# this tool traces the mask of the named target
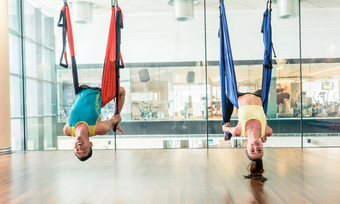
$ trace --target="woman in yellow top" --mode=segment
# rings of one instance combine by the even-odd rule
[[[263,154],[263,143],[267,142],[267,137],[272,136],[272,129],[268,125],[266,121],[266,116],[263,109],[261,97],[262,92],[259,90],[254,93],[238,93],[238,102],[239,106],[238,115],[238,124],[234,127],[230,127],[230,118],[233,111],[233,106],[227,97],[226,100],[226,108],[227,114],[226,118],[227,123],[222,126],[222,130],[227,134],[231,133],[234,136],[243,136],[248,138],[248,143],[245,147],[247,156],[251,162],[248,167],[248,171],[251,173],[245,178],[253,178],[256,180],[260,180],[264,181],[267,179],[262,176],[264,171],[263,166],[262,158]]]

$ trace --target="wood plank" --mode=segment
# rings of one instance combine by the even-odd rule
[[[266,148],[264,159],[265,175],[269,180],[264,183],[252,182],[242,178],[246,173],[246,167],[249,162],[245,155],[244,148],[238,149],[182,149],[160,150],[94,150],[93,157],[85,162],[81,162],[76,159],[71,151],[39,151],[19,152],[9,155],[0,155],[0,203],[203,203],[316,203],[338,203],[340,196],[340,148]]]

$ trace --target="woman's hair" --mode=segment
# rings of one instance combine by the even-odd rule
[[[248,157],[251,161],[247,168],[249,175],[244,175],[244,179],[245,178],[253,180],[265,182],[268,179],[262,176],[264,175],[262,175],[264,172],[262,158],[256,159],[251,159],[248,154],[247,151],[246,153]]]
[[[90,147],[89,154],[87,156],[83,157],[77,157],[79,156],[75,154],[76,157],[81,161],[85,161],[91,157],[92,155],[92,147]]]

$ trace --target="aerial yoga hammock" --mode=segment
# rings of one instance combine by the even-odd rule
[[[101,107],[103,107],[110,101],[115,98],[115,114],[119,114],[118,105],[118,99],[120,87],[120,73],[119,69],[124,67],[124,65],[120,51],[121,37],[121,30],[123,27],[123,17],[122,12],[118,4],[118,0],[111,0],[112,11],[109,32],[106,50],[103,72],[102,79],[102,85],[101,90],[102,102]],[[62,53],[60,59],[60,66],[68,68],[68,64],[66,50],[66,43],[68,42],[70,52],[73,80],[75,94],[77,95],[80,90],[79,85],[77,70],[77,65],[75,55],[74,45],[71,21],[70,10],[68,5],[67,0],[64,0],[64,5],[61,11],[59,20],[58,27],[62,27],[63,44],[63,48]],[[115,141],[116,139],[116,131],[117,123],[113,129],[115,133]],[[115,145],[116,147],[116,140]]]
[[[227,110],[226,105],[228,102],[237,108],[239,108],[238,104],[238,100],[237,87],[234,66],[230,43],[226,16],[224,4],[224,0],[220,0],[220,28],[219,32],[220,44],[220,69],[221,91],[221,97],[223,121],[225,123],[229,122],[227,116],[227,115],[231,115],[232,109]],[[273,48],[272,41],[271,18],[271,0],[267,0],[267,7],[264,13],[261,32],[263,33],[263,39],[265,48],[264,53],[263,67],[262,88],[262,96],[261,96],[264,112],[266,115],[267,110],[270,85],[271,81],[272,63],[272,52]],[[224,136],[228,141],[232,136],[230,133]]]

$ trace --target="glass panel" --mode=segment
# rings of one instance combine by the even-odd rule
[[[27,132],[28,130],[27,139],[27,150],[39,150],[39,119],[37,118],[27,118]]]
[[[57,115],[58,113],[57,108],[58,110],[57,101],[57,95],[58,93],[56,89],[56,85],[57,84],[53,83],[51,85],[51,100],[52,110],[52,114]]]
[[[9,58],[10,74],[10,95],[11,123],[11,142],[12,150],[23,150],[24,133],[23,124],[23,119],[13,119],[13,117],[23,117],[23,103],[22,80],[21,76],[22,70],[21,64],[22,60],[22,55],[21,50],[22,48],[21,43],[21,39],[16,32],[20,32],[20,25],[19,4],[17,0],[13,1],[8,1],[8,8],[9,26],[10,30],[9,35]]]
[[[302,1],[302,7],[301,11],[302,23],[301,27],[302,31],[302,58],[304,59],[302,67],[303,73],[303,107],[303,130],[304,134],[303,145],[307,147],[334,146],[340,146],[340,136],[339,132],[340,122],[340,102],[339,98],[340,88],[339,84],[340,78],[340,62],[339,58],[340,50],[340,41],[339,37],[340,33],[340,0],[336,0],[329,2],[317,2],[315,6]]]
[[[23,134],[24,136],[23,120],[21,119],[11,119],[11,142],[12,150],[23,150]]]
[[[21,58],[22,54],[20,50],[21,50],[21,41],[20,37],[17,36],[12,34],[9,34],[9,48],[10,72],[13,73],[17,74],[21,74]]]
[[[19,4],[17,0],[10,0],[12,1],[8,1],[8,10],[9,24],[9,28],[14,30],[18,32],[20,31],[19,16],[20,18],[19,12],[19,8],[18,6]]]
[[[39,104],[39,102],[38,97],[42,97],[41,94],[38,93],[38,82],[35,80],[27,79],[26,82],[26,102],[27,112],[27,116],[35,116],[39,115],[39,114],[38,110],[40,105],[40,108],[42,104]]]
[[[43,74],[43,79],[51,81],[55,81],[54,80],[52,77],[52,69],[54,69],[55,63],[55,61],[53,53],[50,49],[43,48],[42,51],[42,63],[38,65],[38,69],[42,69],[41,70]]]
[[[54,43],[54,18],[41,13],[41,2],[37,2],[33,1],[29,3],[25,2],[24,9],[25,46],[21,45],[21,40],[14,31],[19,31],[19,25],[16,21],[20,20],[16,12],[19,10],[18,5],[18,1],[9,1],[9,21],[11,30],[10,33],[10,50],[11,84],[11,109],[12,117],[21,117],[23,114],[23,103],[21,74],[22,52],[21,54],[22,47],[24,47],[25,62],[26,94],[25,92],[26,99],[27,123],[28,137],[27,146],[29,150],[35,150],[50,149],[56,146],[56,139],[55,135],[56,125],[55,118],[51,117],[48,120],[38,116],[56,114],[55,68]],[[20,144],[14,139],[24,139],[13,135],[13,142]],[[12,132],[16,132],[15,128],[12,124]],[[44,40],[41,39],[44,34]],[[42,7],[46,7],[45,3]],[[25,131],[21,129],[22,133]],[[18,148],[22,148],[20,145]]]
[[[19,117],[23,116],[23,100],[22,93],[23,95],[22,88],[22,81],[21,77],[15,76],[11,76],[10,79],[10,93],[11,111],[11,117]]]
[[[24,22],[25,36],[29,37],[33,39],[37,38],[36,37],[36,26],[35,21],[36,23],[35,16],[35,10],[33,6],[28,3],[25,2],[24,7]]]
[[[54,47],[54,29],[55,25],[53,19],[54,21],[53,17],[50,17],[43,13],[42,14],[42,36],[43,44],[48,45],[46,46]]]
[[[36,77],[38,76],[37,71],[38,64],[37,63],[37,48],[35,43],[31,41],[27,41],[26,39],[25,44],[25,61],[26,75],[32,77]]]
[[[43,123],[44,131],[44,150],[55,150],[56,148],[54,142],[53,143],[54,137],[54,133],[53,129],[54,130],[52,121],[52,117],[44,117],[44,125]]]
[[[31,118],[27,118],[27,128],[28,132],[27,145],[27,149],[30,150],[56,150],[56,137],[55,135],[56,127],[54,126],[53,117],[33,117]]]
[[[279,137],[273,137],[268,140],[268,145],[270,141],[276,142],[278,143],[274,143],[279,146],[300,147],[301,145],[301,111],[301,97],[304,98],[304,94],[301,94],[300,83],[300,67],[297,61],[293,60],[281,59],[277,59],[276,62],[277,62],[276,71],[276,80],[275,84],[276,92],[276,96],[277,114],[278,120],[276,120],[273,126],[279,133]],[[273,136],[275,136],[275,132],[273,128]]]
[[[118,136],[117,148],[201,148],[206,146],[206,135],[207,131],[206,122],[205,102],[206,86],[204,67],[201,62],[204,61],[204,45],[203,8],[202,4],[194,6],[194,17],[188,21],[182,22],[174,20],[174,8],[161,1],[156,5],[163,9],[162,13],[148,10],[145,14],[136,14],[129,20],[129,24],[137,25],[123,31],[124,40],[121,48],[132,57],[125,59],[126,63],[141,63],[131,67],[131,87],[127,92],[131,98],[131,122],[122,123],[122,128],[126,130],[126,134]],[[131,33],[139,33],[139,39],[135,38]],[[152,24],[151,29],[147,24]]]
[[[52,87],[51,83],[45,82],[43,84],[43,107],[44,115],[51,115],[52,113],[52,106],[53,108],[52,99]]]

